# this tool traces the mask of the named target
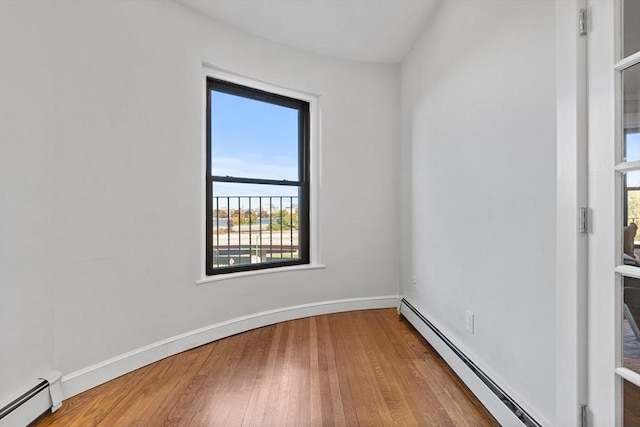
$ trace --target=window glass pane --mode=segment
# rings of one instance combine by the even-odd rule
[[[637,189],[627,189],[627,206],[628,210],[627,217],[627,225],[635,224],[636,226],[640,224],[640,189],[636,188]],[[633,239],[634,245],[640,245],[640,232],[636,232],[636,234]]]
[[[299,187],[294,185],[278,185],[256,184],[250,184],[230,182],[218,182],[214,181],[212,184],[212,195],[215,197],[245,197],[249,196],[254,197],[297,197],[298,193]]]
[[[298,147],[299,135],[298,110],[269,103],[216,91],[211,91],[211,163],[212,175],[251,178],[298,181]]]
[[[640,160],[640,63],[627,69],[622,72],[623,92],[623,116],[622,120],[623,126],[624,148],[626,161],[635,161]]]
[[[640,161],[640,129],[636,128],[629,128],[626,129],[624,138],[626,150],[626,161]]]
[[[295,186],[227,183],[213,182],[212,219],[213,268],[288,261],[300,260],[299,244],[300,240],[299,217],[299,188]]]
[[[623,30],[622,34],[623,38],[623,57],[629,56],[640,50],[640,0],[623,0],[622,6],[623,8]]]
[[[640,227],[640,171],[631,171],[623,174],[623,228],[622,232],[623,250],[623,264],[635,266],[640,266],[640,232],[637,227]]]
[[[623,354],[622,366],[634,371],[640,373],[640,279],[629,277],[623,277],[623,305],[622,328],[622,356]]]

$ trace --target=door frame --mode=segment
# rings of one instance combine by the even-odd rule
[[[556,426],[579,426],[582,421],[581,407],[587,404],[588,331],[587,320],[588,234],[581,231],[580,209],[588,207],[588,148],[587,143],[588,127],[587,104],[587,37],[579,33],[580,12],[587,9],[586,0],[556,0],[556,79],[557,123],[557,241],[556,284],[557,318],[556,341],[557,350],[556,367]]]

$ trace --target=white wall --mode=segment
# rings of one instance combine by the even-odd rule
[[[404,198],[402,204],[411,210],[403,216],[412,226],[403,230],[402,245],[403,263],[400,287],[405,296],[450,337],[459,347],[540,422],[547,426],[555,419],[556,332],[555,248],[556,182],[555,2],[445,1],[408,58],[402,63],[402,159]],[[475,312],[475,335],[465,331],[465,310]],[[417,277],[417,291],[410,285],[413,276]]]
[[[291,305],[346,298],[397,295],[399,278],[397,224],[398,199],[398,68],[329,59],[254,38],[198,16],[172,2],[129,1],[125,2],[34,2],[2,1],[1,115],[2,157],[2,250],[0,398],[8,397],[41,370],[55,368],[66,374],[171,336],[240,316]],[[322,194],[320,216],[322,259],[326,269],[264,275],[200,285],[201,235],[201,182],[203,61],[248,77],[320,96],[322,112]]]
[[[51,29],[47,20],[49,13],[48,5],[37,6],[31,2],[23,4],[24,14],[10,14],[10,4],[3,1],[0,6],[0,330],[0,403],[3,403],[7,390],[31,387],[37,377],[50,370],[53,356],[53,245],[51,239],[53,207],[52,163],[53,147],[51,143],[55,94],[52,77],[52,52],[47,35]]]

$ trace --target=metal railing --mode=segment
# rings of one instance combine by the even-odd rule
[[[212,223],[213,267],[217,268],[238,265],[264,263],[278,261],[299,259],[299,227],[298,196],[217,196],[212,199]]]

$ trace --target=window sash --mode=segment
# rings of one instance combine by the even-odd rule
[[[209,276],[244,271],[268,269],[310,263],[310,172],[309,168],[310,158],[310,111],[308,102],[208,77],[207,82],[207,99],[206,136],[207,140],[206,191],[206,236],[205,273]],[[298,173],[299,179],[295,181],[289,180],[265,179],[248,177],[218,176],[212,175],[211,102],[211,92],[221,92],[295,109],[298,111]],[[213,200],[215,196],[213,192],[213,182],[277,185],[281,186],[298,187],[298,258],[225,267],[213,267],[214,256],[213,233]]]

